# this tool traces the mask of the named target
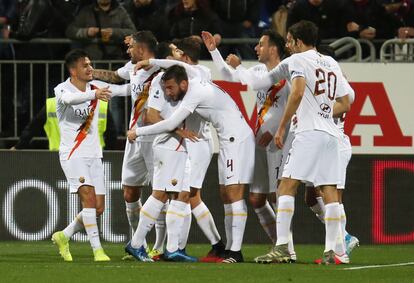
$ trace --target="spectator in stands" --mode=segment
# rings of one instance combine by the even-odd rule
[[[169,38],[168,29],[168,23],[164,13],[164,8],[159,5],[155,0],[129,0],[129,2],[125,3],[125,7],[131,18],[137,30],[149,30],[153,32],[156,37],[158,41],[163,41]]]
[[[260,7],[256,0],[214,0],[213,5],[214,10],[218,15],[221,21],[222,33],[223,38],[256,38],[257,36],[256,32],[259,19],[259,11]],[[222,55],[226,57],[231,53],[236,53],[244,59],[255,59],[256,57],[254,47],[247,44],[239,44],[235,45],[223,45],[220,49]]]
[[[393,26],[390,21],[391,20],[390,16],[386,14],[385,9],[381,4],[380,1],[374,0],[351,0],[346,4],[345,10],[347,35],[357,38],[361,38],[371,40],[375,38],[384,39],[393,37]]]
[[[16,1],[12,0],[2,0],[0,3],[0,39],[7,39],[9,38],[11,22],[15,19],[16,13]],[[13,58],[13,49],[12,45],[8,44],[0,44],[0,59],[9,59]]]
[[[319,29],[319,39],[341,38],[346,32],[346,25],[344,16],[345,0],[298,0],[292,7],[289,13],[287,21],[287,28],[301,20],[306,20],[311,21],[317,25]]]
[[[172,39],[177,38],[182,38],[190,36],[194,36],[202,44],[201,33],[203,31],[208,31],[214,35],[217,45],[219,45],[221,41],[221,34],[222,32],[218,15],[210,9],[210,4],[208,0],[183,0],[175,6],[169,13],[169,20],[171,28],[170,31],[170,36]],[[201,58],[203,59],[210,58],[208,51],[203,47]]]
[[[404,39],[414,37],[414,5],[413,0],[380,0],[385,10],[385,12],[388,16],[388,23],[390,28],[392,28],[391,32],[393,37],[397,35],[399,38]]]
[[[68,27],[66,31],[67,37],[77,40],[88,40],[82,44],[84,48],[90,55],[93,60],[107,59],[121,59],[125,57],[125,53],[122,44],[124,37],[135,32],[135,27],[131,19],[125,9],[115,0],[96,0],[96,2],[83,8]],[[93,39],[99,40],[97,42],[91,41]]]

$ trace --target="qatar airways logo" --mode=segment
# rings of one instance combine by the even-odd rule
[[[84,120],[88,117],[91,112],[91,108],[90,106],[86,108],[78,108],[74,110],[75,116],[81,118],[83,120]]]

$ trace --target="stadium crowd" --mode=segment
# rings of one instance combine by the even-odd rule
[[[349,36],[371,40],[377,39],[404,38],[414,37],[414,9],[412,0],[265,0],[258,1],[250,0],[237,1],[231,0],[88,0],[3,0],[0,4],[0,38],[28,39],[33,38],[69,38],[74,40],[73,46],[81,46],[86,48],[93,59],[125,59],[125,53],[118,41],[125,35],[137,30],[151,30],[159,40],[181,38],[192,35],[199,38],[201,30],[210,30],[214,35],[218,43],[224,38],[258,38],[264,28],[273,28],[284,36],[288,27],[301,20],[309,20],[315,23],[320,31],[320,39],[331,39]],[[0,59],[62,59],[69,46],[61,45],[32,45],[34,52],[28,53],[23,45],[0,44]],[[254,46],[245,44],[227,45],[218,46],[222,54],[236,53],[244,59],[255,59]],[[205,49],[201,58],[209,58]]]

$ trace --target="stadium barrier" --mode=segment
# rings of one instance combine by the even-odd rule
[[[1,211],[0,228],[0,240],[24,240],[33,241],[49,239],[53,232],[64,228],[76,215],[81,209],[76,195],[69,194],[69,189],[59,162],[58,153],[43,151],[0,151],[0,176],[0,207]],[[349,166],[346,189],[344,199],[348,222],[347,230],[360,238],[362,244],[379,244],[414,243],[414,236],[412,200],[414,199],[414,156],[388,155],[381,156],[371,155],[354,155]],[[111,242],[126,242],[129,234],[121,185],[122,152],[105,152],[103,160],[105,172],[106,198],[106,208],[99,225],[103,240]],[[324,240],[324,226],[305,205],[303,196],[304,190],[300,189],[297,197],[293,225],[295,243],[323,244]],[[219,198],[218,187],[217,156],[214,156],[205,180],[202,192],[203,199],[212,212],[221,235],[225,238],[223,206]],[[270,243],[261,227],[253,210],[249,207],[249,214],[244,238],[246,243]],[[193,219],[189,242],[194,243],[208,242]],[[86,234],[82,233],[75,236],[76,241],[86,241]],[[148,197],[151,189],[145,188],[143,201]],[[155,240],[153,231],[148,241]]]

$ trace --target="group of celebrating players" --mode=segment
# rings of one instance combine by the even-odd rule
[[[203,32],[201,37],[224,80],[240,82],[257,91],[257,122],[254,131],[249,127],[234,101],[226,92],[212,82],[210,70],[199,63],[200,41],[193,37],[177,40],[171,43],[159,43],[150,31],[140,31],[126,39],[131,60],[119,70],[94,70],[86,53],[81,50],[73,50],[64,58],[71,77],[55,88],[61,140],[59,153],[61,166],[69,183],[71,192],[79,195],[83,209],[66,228],[53,234],[52,238],[64,260],[72,261],[68,240],[76,233],[85,229],[94,253],[95,261],[110,261],[101,246],[96,218],[103,213],[105,192],[101,149],[99,145],[97,109],[101,100],[108,101],[114,96],[132,96],[132,108],[122,168],[122,182],[128,222],[134,234],[125,249],[128,258],[150,263],[161,259],[170,261],[235,263],[243,262],[242,245],[247,216],[247,207],[244,197],[245,188],[249,187],[249,200],[265,232],[274,245],[267,254],[254,258],[257,263],[284,263],[296,261],[291,227],[296,189],[302,182],[306,183],[307,203],[326,227],[325,248],[322,257],[314,262],[322,264],[349,264],[349,254],[360,241],[345,231],[346,219],[342,198],[345,185],[346,168],[351,156],[351,145],[343,130],[344,116],[354,99],[354,92],[344,77],[338,64],[332,57],[323,55],[316,50],[317,28],[312,22],[302,21],[289,28],[286,41],[274,31],[266,30],[255,48],[260,63],[247,70],[236,55],[229,55],[225,61],[218,50],[213,36],[208,32]],[[220,194],[224,206],[225,244],[217,229],[212,214],[201,198],[201,188],[213,154],[213,146],[211,128],[215,129],[219,143],[218,163]],[[198,259],[185,253],[192,215],[213,247],[204,258]],[[152,187],[152,193],[142,206],[140,198],[142,187],[150,183]],[[156,241],[151,250],[146,243],[146,235],[155,225]],[[127,80],[128,84],[115,84]]]

